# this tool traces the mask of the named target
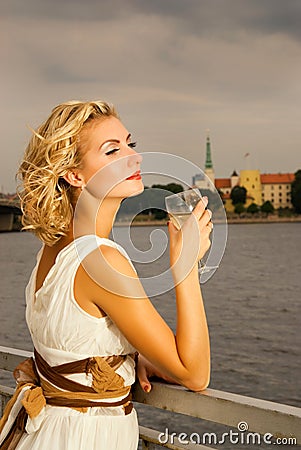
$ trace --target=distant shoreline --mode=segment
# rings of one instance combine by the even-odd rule
[[[251,218],[253,217],[245,218],[228,218],[227,221],[228,224],[262,224],[285,223],[301,223],[301,215],[297,216],[291,217],[282,217],[270,216],[266,218]],[[162,220],[155,220],[135,221],[131,222],[127,221],[117,221],[114,223],[114,227],[129,227],[127,226],[136,227],[140,227],[155,226],[162,227],[167,225],[167,219]],[[21,231],[21,227],[14,226],[14,228],[10,230],[0,230],[0,233],[13,232],[17,232]],[[214,222],[217,224],[219,222]]]
[[[232,224],[240,224],[259,223],[268,223],[266,224],[273,223],[292,223],[301,222],[301,216],[297,217],[271,217],[273,216],[266,218],[244,218],[238,219],[230,218],[232,219],[227,219],[227,223]]]
[[[228,224],[250,224],[263,223],[267,224],[274,223],[301,223],[301,216],[291,217],[278,217],[270,216],[266,218],[228,218],[227,221]],[[140,221],[126,222],[118,221],[113,224],[118,227],[126,226],[167,226],[167,220],[154,220]]]

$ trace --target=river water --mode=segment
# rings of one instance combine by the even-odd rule
[[[203,285],[203,293],[211,339],[212,369],[210,388],[216,389],[301,407],[300,390],[301,384],[300,361],[301,351],[300,334],[301,300],[300,296],[301,280],[301,223],[279,223],[275,224],[255,224],[229,225],[227,247],[220,267],[211,279]],[[0,267],[1,271],[0,306],[0,345],[8,346],[32,351],[31,342],[24,318],[25,310],[24,289],[35,261],[35,255],[41,244],[29,233],[1,233],[0,238]],[[200,422],[183,416],[175,417],[162,412],[145,412],[145,408],[138,406],[138,413],[143,424],[164,431],[167,426],[170,432],[178,430],[185,432],[195,432],[200,430]],[[175,304],[173,292],[170,291],[152,298],[154,305],[174,330],[175,327]],[[133,227],[131,233],[135,246],[143,251],[149,246],[149,237],[153,227]],[[140,263],[135,265],[141,276],[149,276],[152,271],[161,269],[157,264],[151,268],[146,264]],[[212,427],[205,424],[202,431],[210,431]],[[232,446],[222,445],[226,449]],[[235,444],[234,449],[241,448]]]

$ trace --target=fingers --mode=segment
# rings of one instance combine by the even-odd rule
[[[172,234],[174,234],[178,232],[179,231],[171,221],[170,219],[167,223],[169,233]]]
[[[210,220],[206,225],[203,230],[203,232],[205,232],[208,237],[208,239],[213,229],[213,224]]]
[[[143,390],[144,391],[148,393],[151,391],[151,383],[150,383],[148,378],[146,369],[145,365],[142,365],[138,364],[137,371],[137,375],[140,385]]]
[[[212,221],[211,223],[212,214],[211,210],[205,210],[199,220],[199,226],[201,229],[207,226],[210,226],[211,229]]]
[[[206,208],[208,204],[208,197],[203,197],[198,203],[194,209],[192,213],[199,222],[199,225],[201,229],[211,223],[210,228],[212,229],[213,226],[211,222],[212,214],[211,210],[207,209]]]
[[[192,212],[192,213],[196,218],[197,220],[201,220],[200,219],[204,213],[205,210],[208,204],[208,197],[203,197],[197,204]]]

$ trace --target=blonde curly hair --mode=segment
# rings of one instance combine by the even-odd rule
[[[69,170],[81,167],[81,161],[82,157],[79,144],[79,136],[84,127],[92,121],[112,116],[119,117],[113,106],[105,102],[98,101],[82,102],[77,100],[60,104],[53,109],[50,117],[35,130],[25,152],[24,157],[17,174],[20,184],[18,189],[23,215],[22,219],[23,229],[32,231],[47,245],[52,246],[63,236],[67,234],[73,217],[73,210],[75,189],[63,178]]]

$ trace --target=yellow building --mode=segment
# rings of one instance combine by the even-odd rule
[[[253,202],[257,204],[257,205],[261,205],[262,203],[262,190],[260,172],[259,170],[242,170],[240,173],[240,179],[239,184],[241,187],[245,187],[249,196],[253,198]]]
[[[240,178],[235,169],[230,178],[215,178],[215,186],[223,195],[223,200],[225,208],[227,212],[234,212],[235,207],[232,203],[231,196],[230,198],[231,191],[235,186],[240,185]],[[253,196],[247,191],[245,207],[246,209],[250,204],[254,202]]]

